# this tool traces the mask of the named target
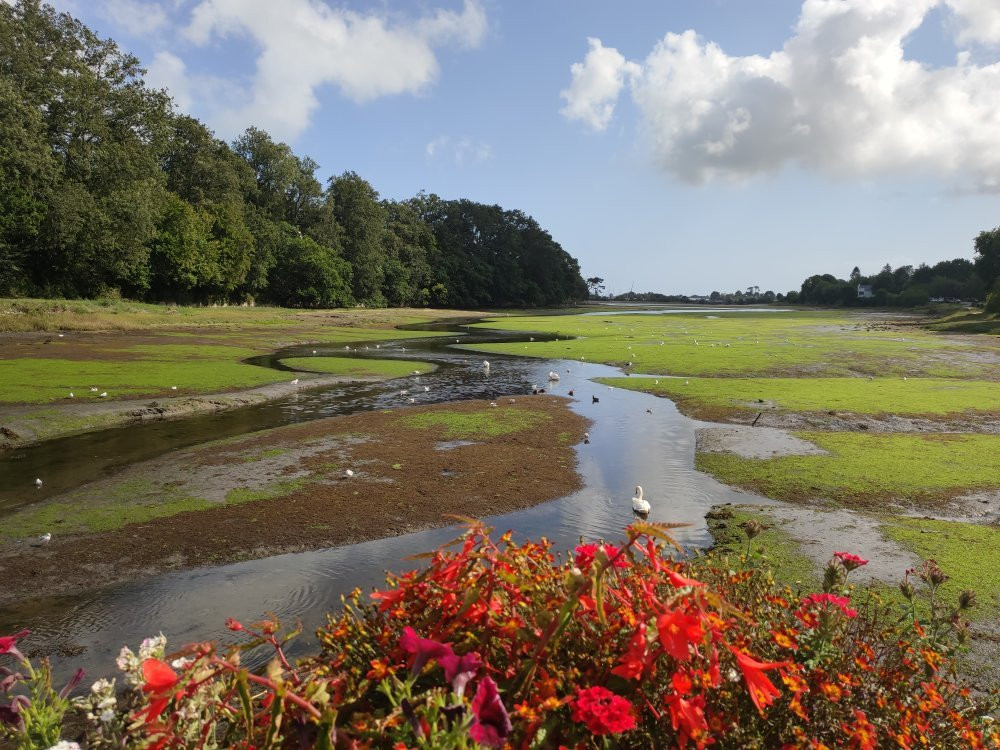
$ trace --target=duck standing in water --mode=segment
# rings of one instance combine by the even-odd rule
[[[651,511],[651,506],[649,502],[643,498],[643,491],[642,487],[637,485],[635,488],[635,495],[632,499],[632,508],[634,512],[643,516],[647,515]]]

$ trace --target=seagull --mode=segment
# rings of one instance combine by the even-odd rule
[[[102,398],[107,397],[107,392],[103,392],[98,396]]]
[[[74,398],[74,394],[73,392],[69,392],[69,398]]]
[[[514,404],[515,403],[515,399],[514,398],[510,398],[509,401],[510,404]]]
[[[40,488],[41,487],[43,483],[41,479],[40,478],[36,478],[35,482],[35,486]]]
[[[349,345],[345,345],[344,349],[350,351],[350,347]]]
[[[60,333],[59,335],[58,333],[58,337],[62,338],[63,336],[64,338],[64,334]]]
[[[92,392],[97,392],[98,390],[98,388],[96,387],[91,387],[90,390]]]
[[[424,385],[424,392],[429,392],[430,390],[429,386]]]
[[[170,389],[175,391],[177,390],[177,386],[171,386],[171,388]]]
[[[293,385],[297,385],[299,383],[299,379],[297,378],[291,381],[292,386]]]
[[[399,395],[404,396],[409,394],[409,393],[408,389],[402,389],[401,391],[400,389]]]
[[[380,345],[378,344],[377,343],[375,348],[378,349],[380,348]]]
[[[52,537],[51,533],[47,532],[38,537],[38,541],[42,544],[46,544],[50,541]]]
[[[411,372],[414,376],[418,376],[421,374],[419,370],[415,370]]]
[[[414,404],[416,403],[416,398],[412,397],[409,399],[409,403]]]
[[[489,406],[492,407],[497,407],[497,403],[495,402],[490,402]]]
[[[551,371],[548,373],[548,377],[549,381],[560,381],[560,377],[557,372]]]
[[[350,469],[346,469],[344,473],[345,478],[350,478],[354,476],[354,471]]]
[[[649,513],[651,509],[651,505],[648,501],[643,499],[643,492],[642,487],[637,485],[635,489],[635,495],[632,499],[632,508],[634,512],[643,516]]]
[[[317,350],[312,350],[312,354],[315,355],[317,354]]]
[[[484,360],[483,363],[483,367],[484,371],[488,373],[490,370],[490,364],[489,362]]]
[[[589,432],[585,432],[583,436],[583,439],[585,444],[589,444],[590,440],[590,437]]]

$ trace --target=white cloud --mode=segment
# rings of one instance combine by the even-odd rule
[[[361,103],[384,96],[420,93],[438,77],[439,69],[434,48],[447,45],[469,48],[480,44],[487,30],[486,15],[477,0],[466,0],[461,11],[439,9],[420,19],[404,20],[371,12],[365,14],[330,6],[318,0],[200,0],[193,11],[184,36],[196,45],[206,45],[216,38],[248,35],[260,48],[255,75],[241,106],[218,111],[212,119],[223,131],[234,132],[252,124],[265,129],[281,140],[293,138],[308,126],[311,115],[318,105],[316,89],[327,84],[336,86],[346,97]]]
[[[133,35],[147,35],[165,28],[168,24],[167,14],[158,2],[142,2],[142,0],[105,0],[101,13],[106,18],[120,28]]]
[[[187,74],[185,63],[177,56],[169,52],[159,52],[154,57],[152,61],[147,67],[146,81],[151,87],[167,89],[179,110],[186,113],[190,108],[192,103],[191,82]]]
[[[441,136],[427,143],[425,151],[429,158],[449,158],[459,167],[480,163],[493,157],[492,147],[487,143],[467,137],[456,139],[446,136]]]
[[[981,190],[1000,190],[1000,64],[976,65],[967,51],[959,54],[954,65],[932,69],[904,56],[903,42],[943,0],[805,0],[796,29],[781,50],[766,56],[730,56],[692,31],[667,34],[628,78],[631,96],[642,114],[643,128],[657,162],[667,171],[694,184],[717,177],[744,178],[795,163],[840,176],[862,176],[908,171],[970,176]],[[593,103],[563,114],[602,128],[608,125],[618,92],[609,85],[600,94],[578,100]],[[959,20],[971,22],[987,3],[970,0],[946,0]],[[574,85],[596,49],[611,60],[600,41],[592,41],[588,60],[574,68]],[[619,71],[632,63],[616,63]]]
[[[946,0],[946,5],[956,14],[960,24],[958,39],[959,43],[974,42],[996,45],[1000,43],[1000,5],[994,0]]]
[[[605,130],[613,115],[615,104],[627,76],[637,74],[640,66],[629,62],[616,49],[604,47],[599,39],[587,38],[590,49],[582,63],[574,63],[571,67],[572,80],[570,86],[559,95],[567,102],[560,112],[568,118],[581,120],[597,131]]]

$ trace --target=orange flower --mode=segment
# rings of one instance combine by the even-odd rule
[[[777,662],[767,663],[758,661],[747,655],[729,646],[734,655],[746,681],[752,701],[762,716],[764,712],[764,706],[771,705],[780,692],[763,672],[773,669],[784,669],[790,666],[789,662]]]
[[[659,616],[656,621],[659,640],[664,650],[680,662],[690,659],[690,646],[700,642],[704,636],[700,619],[695,616],[688,615],[678,610],[669,610],[664,614]]]
[[[842,723],[841,727],[847,735],[849,739],[848,747],[854,750],[876,750],[878,745],[875,727],[869,722],[865,713],[861,710],[854,709],[855,722],[853,726]]]

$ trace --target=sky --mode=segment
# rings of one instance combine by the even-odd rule
[[[320,179],[354,170],[386,198],[402,200],[420,191],[519,209],[533,216],[581,265],[582,275],[603,277],[608,290],[696,294],[758,287],[779,292],[795,289],[813,273],[876,273],[880,268],[972,256],[976,234],[1000,225],[1000,3],[996,0],[494,0],[419,0],[367,2],[320,0],[55,0],[56,5],[143,60],[149,84],[169,90],[179,110],[195,115],[227,141],[254,125],[318,162]]]

